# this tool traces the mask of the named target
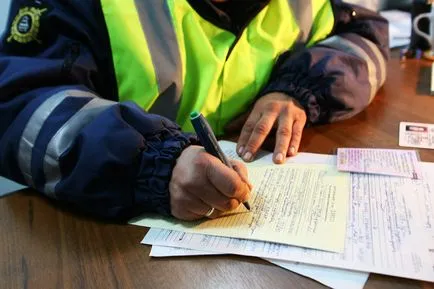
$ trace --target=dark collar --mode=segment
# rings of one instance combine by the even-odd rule
[[[191,6],[195,9],[198,14],[206,20],[221,28],[229,31],[237,35],[241,32],[244,28],[271,0],[231,0],[231,3],[216,4],[209,0],[188,0]]]

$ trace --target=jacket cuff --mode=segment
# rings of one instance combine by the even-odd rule
[[[138,215],[144,211],[153,212],[167,216],[171,215],[170,204],[170,200],[169,183],[171,178],[172,172],[178,158],[184,149],[190,145],[198,143],[197,137],[192,134],[182,133],[177,126],[168,122],[163,122],[164,129],[152,137],[148,137],[145,145],[145,149],[142,151],[141,158],[135,191],[136,205],[134,215]]]

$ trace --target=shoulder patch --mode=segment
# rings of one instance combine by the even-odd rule
[[[46,8],[40,9],[33,7],[25,7],[20,9],[18,13],[15,17],[12,23],[10,30],[10,35],[7,39],[7,42],[15,41],[23,44],[28,43],[34,41],[41,43],[38,37],[40,25],[40,18],[47,10]]]

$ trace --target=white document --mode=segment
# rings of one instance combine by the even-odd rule
[[[313,164],[309,165],[295,164],[287,164],[283,165],[248,165],[249,177],[254,187],[251,197],[252,210],[248,213],[242,207],[226,216],[211,220],[203,220],[196,222],[185,222],[169,218],[146,215],[130,222],[135,225],[176,230],[186,232],[275,242],[338,252],[343,252],[344,246],[350,187],[349,186],[349,174],[338,172],[335,167],[329,165]]]
[[[385,175],[407,177],[417,179],[421,179],[421,171],[418,154],[415,150],[380,149],[350,148],[338,148],[337,155],[337,166],[339,171],[363,173],[369,173]]]
[[[161,246],[156,245],[151,247],[150,256],[153,257],[172,257],[191,256],[195,256],[216,255],[223,255],[226,253],[208,251],[204,251],[184,248],[177,247],[173,247]]]
[[[183,233],[167,230],[151,229],[141,243],[153,245],[180,247],[201,250],[252,256],[299,262],[324,266],[397,276],[434,282],[434,250],[433,246],[434,234],[433,226],[434,222],[434,191],[432,187],[422,180],[415,180],[404,178],[359,174],[353,174],[350,212],[347,230],[347,236],[345,252],[341,254],[258,241],[250,241],[231,238],[207,236],[203,235]],[[433,179],[434,164],[423,164],[425,175],[424,179]]]
[[[327,267],[324,267],[306,264],[287,261],[274,260],[270,259],[265,259],[268,261],[276,265],[310,278],[319,282],[329,287],[336,289],[362,289],[366,283],[369,277],[369,273],[346,270]]]
[[[399,146],[408,147],[414,147],[421,148],[434,149],[434,124],[417,123],[405,122],[400,122],[399,139]]]
[[[0,197],[7,195],[19,190],[26,188],[25,186],[21,185],[10,180],[0,176]]]
[[[367,281],[369,275],[368,273],[345,270],[304,264],[294,262],[265,259],[268,261],[276,265],[284,268],[317,281],[329,287],[336,289],[362,289]],[[158,246],[152,246],[150,256],[155,257],[187,256],[215,255],[223,253],[201,251],[181,248]]]

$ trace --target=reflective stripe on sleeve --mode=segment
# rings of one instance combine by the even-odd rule
[[[34,184],[31,171],[32,151],[36,140],[45,122],[58,105],[67,97],[71,96],[80,97],[94,97],[94,95],[86,91],[74,90],[64,90],[53,95],[40,105],[34,112],[27,123],[24,129],[19,143],[18,154],[18,164],[26,182],[29,186],[34,187]]]

